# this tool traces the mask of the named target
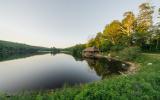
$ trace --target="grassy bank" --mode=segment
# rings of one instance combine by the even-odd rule
[[[117,100],[128,100],[126,99],[133,100],[143,100],[141,99],[148,100],[159,100],[160,98],[160,54],[147,54],[145,53],[141,55],[141,56],[134,60],[134,62],[139,64],[139,69],[137,73],[136,74],[128,75],[122,75],[117,77],[113,77],[108,79],[107,78],[103,80],[96,82],[79,86],[71,87],[65,87],[62,89],[55,90],[47,92],[42,91],[37,93],[26,93],[20,94],[16,96],[7,97],[5,96],[1,96],[0,100],[27,100],[112,100],[110,99]],[[148,64],[148,63],[152,63],[153,64]]]

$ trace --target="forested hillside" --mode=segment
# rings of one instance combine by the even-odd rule
[[[4,41],[0,40],[0,54],[4,54],[2,55],[6,54],[10,54],[21,53],[32,53],[42,50],[42,51],[45,50],[49,50],[49,48],[34,46],[27,45],[25,44],[17,43],[6,41]]]

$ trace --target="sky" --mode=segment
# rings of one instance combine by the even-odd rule
[[[133,11],[136,15],[138,12],[138,7],[141,3],[148,2],[157,7],[154,9],[157,10],[160,6],[160,0],[0,0],[0,40],[4,40],[22,43],[25,43],[31,45],[49,47],[54,46],[58,48],[63,48],[75,45],[75,44],[86,43],[89,38],[93,36],[97,33],[103,31],[104,27],[113,20],[121,20],[123,17],[123,13],[127,11]],[[156,16],[157,11],[154,15],[154,21],[157,22]]]

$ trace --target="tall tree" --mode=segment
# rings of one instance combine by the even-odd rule
[[[119,20],[114,20],[114,21],[110,23],[110,24],[106,26],[103,32],[104,36],[114,44],[114,45],[117,44],[120,37],[121,32],[122,33],[121,29],[122,25],[121,22],[117,21]]]
[[[150,42],[151,38],[149,37],[150,33],[149,35],[149,30],[153,23],[152,18],[152,17],[154,11],[152,6],[148,3],[144,3],[140,5],[139,8],[139,12],[136,22],[134,38],[135,38],[137,42],[136,42],[138,45],[142,47],[142,49],[146,49],[146,44],[149,45],[150,45]]]
[[[150,37],[148,38],[152,38],[150,40],[151,42],[155,41],[157,42],[153,44],[156,46],[156,50],[160,49],[159,48],[160,34],[160,21],[158,22],[150,28]],[[160,19],[160,7],[158,10],[158,17],[156,18]]]
[[[114,20],[114,21],[110,23],[110,24],[106,26],[103,32],[103,34],[107,39],[111,41],[113,45],[114,45],[118,43],[119,43],[120,37],[121,39],[122,31],[121,30],[122,26],[121,22],[117,21],[119,20]]]
[[[158,46],[159,48],[160,35],[160,24],[157,23],[156,25],[152,26],[151,30],[150,28],[151,39],[152,41],[156,41],[155,46],[157,51],[159,49]]]
[[[123,16],[126,17],[122,20],[122,24],[123,26],[122,31],[126,34],[128,35],[126,36],[131,36],[132,32],[133,34],[134,28],[134,27],[136,19],[134,14],[132,13],[134,12],[129,11],[127,12],[125,12]]]
[[[95,38],[95,43],[96,47],[100,48],[101,42],[102,37],[103,39],[102,34],[101,32],[98,32]]]
[[[152,30],[151,28],[152,37],[155,41],[156,39],[156,50],[160,49],[157,47],[159,47],[160,35],[160,21],[158,22],[157,23],[155,26],[153,26]],[[160,19],[160,9],[159,7],[158,12],[159,16],[156,18]]]
[[[136,27],[137,32],[142,33],[148,31],[148,30],[150,27],[150,25],[151,27],[153,23],[152,19],[152,15],[154,12],[153,7],[148,3],[144,3],[139,6],[140,11],[139,9],[139,14],[137,18],[137,29]]]
[[[158,19],[158,24],[160,27],[160,8],[158,10],[158,17],[157,17],[159,20]]]
[[[88,40],[88,44],[87,42],[86,47],[90,47],[95,46],[96,42],[95,44],[95,38],[91,38]]]
[[[160,19],[160,9],[159,7],[158,14],[159,14],[158,18]]]

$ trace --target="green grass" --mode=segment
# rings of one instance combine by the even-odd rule
[[[117,77],[113,77],[108,79],[107,78],[103,80],[96,82],[88,84],[80,85],[81,86],[67,87],[63,87],[65,88],[49,91],[44,91],[28,93],[22,93],[18,95],[10,97],[1,96],[0,100],[160,100],[160,54],[142,54],[142,55],[133,61],[138,64],[139,64],[139,69],[137,73],[136,74],[128,75],[122,75]],[[152,65],[147,65],[148,63],[152,63]]]

